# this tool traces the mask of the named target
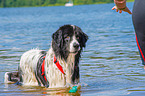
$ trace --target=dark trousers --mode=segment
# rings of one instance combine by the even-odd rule
[[[136,40],[140,54],[142,61],[143,65],[145,65],[145,0],[135,0],[133,8],[133,14],[132,15],[133,23],[135,30],[136,36]]]

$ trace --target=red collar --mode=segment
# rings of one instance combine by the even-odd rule
[[[59,63],[59,60],[58,62],[55,56],[54,57],[54,62],[59,70],[65,75],[64,71],[62,67]]]

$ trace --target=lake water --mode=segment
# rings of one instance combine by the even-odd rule
[[[69,7],[60,6],[54,7],[41,7],[19,8],[0,8],[0,78],[0,95],[4,96],[7,95],[55,95],[67,95],[100,96],[115,96],[119,95],[136,96],[140,96],[145,94],[145,72],[142,65],[135,39],[135,34],[132,23],[132,16],[126,13],[120,14],[110,9],[115,5],[113,4],[100,4],[98,5],[85,5]],[[49,49],[51,42],[51,36],[58,28],[65,24],[73,24],[79,26],[89,37],[86,48],[84,50],[80,63],[81,84],[82,86],[79,92],[75,94],[70,94],[66,92],[66,89],[48,89],[40,87],[28,87],[18,86],[14,84],[4,84],[4,73],[6,72],[17,71],[18,66],[19,62],[21,56],[24,52],[33,48],[37,48],[45,50]],[[133,3],[127,3],[127,4],[132,11]]]

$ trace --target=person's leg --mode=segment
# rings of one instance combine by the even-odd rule
[[[135,0],[133,10],[132,18],[133,20],[133,24],[135,29],[136,35],[136,40],[139,50],[143,65],[145,65],[145,0]]]

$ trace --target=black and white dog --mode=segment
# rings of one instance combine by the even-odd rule
[[[79,82],[79,61],[83,47],[85,47],[85,44],[88,38],[88,37],[85,33],[84,34],[80,28],[74,25],[65,25],[61,27],[52,35],[52,41],[51,48],[46,52],[42,50],[37,49],[33,49],[26,52],[22,55],[20,62],[19,68],[19,72],[9,72],[5,73],[5,83],[14,82],[19,81],[20,83],[21,81],[23,85],[43,86],[51,88],[60,87],[64,87],[68,85],[72,85],[80,83]]]

